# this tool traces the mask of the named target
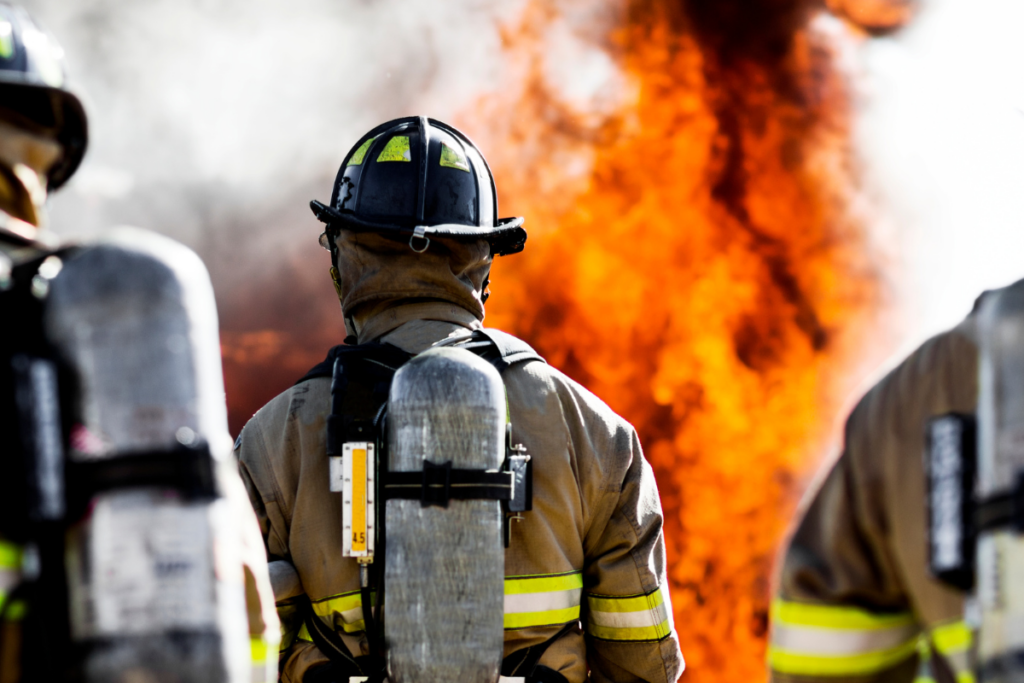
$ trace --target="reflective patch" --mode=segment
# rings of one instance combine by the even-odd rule
[[[13,27],[9,20],[0,20],[0,56],[4,59],[11,59],[14,55],[15,48],[13,34]]]
[[[370,146],[375,139],[375,137],[367,140],[354,152],[347,165],[348,166],[356,166],[361,165]]]
[[[514,629],[563,624],[579,619],[582,588],[582,572],[571,572],[566,574],[506,577],[504,587],[504,629]]]
[[[251,662],[251,674],[249,683],[270,683],[278,680],[277,671],[277,657],[270,662],[267,655],[269,648],[267,642],[260,636],[250,636]]]
[[[5,569],[20,569],[22,561],[22,549],[20,545],[0,540],[0,568]]]
[[[973,633],[963,620],[937,627],[931,630],[931,637],[937,651],[941,654],[946,655],[956,652],[967,651],[971,647],[973,640]]]
[[[17,600],[6,606],[6,595],[0,595],[0,610],[5,610],[5,622],[17,622],[22,620],[25,616],[27,612],[27,607],[25,601]]]
[[[920,630],[910,613],[878,614],[857,608],[796,603],[777,600],[772,607],[773,628],[768,660],[773,670],[783,674],[829,676],[852,676],[872,674],[895,666],[913,655],[917,649]]]
[[[377,158],[377,162],[411,162],[410,142],[407,136],[396,135],[389,140]]]
[[[23,26],[22,41],[28,54],[32,55],[31,58],[40,77],[45,84],[55,88],[61,87],[64,81],[63,70],[59,61],[63,54],[50,40],[46,34],[32,26]]]
[[[263,638],[259,636],[251,636],[250,639],[251,661],[255,664],[261,664],[265,662],[267,658],[267,645]]]
[[[648,594],[622,597],[595,595],[587,595],[588,605],[587,632],[593,636],[605,640],[626,641],[647,641],[660,640],[671,633],[671,622],[669,612],[669,603],[664,592],[668,588],[662,587]]]
[[[449,147],[446,143],[442,142],[441,145],[440,166],[458,169],[466,172],[470,172],[470,168],[468,159],[462,149]]]
[[[974,644],[974,635],[972,631],[964,621],[960,620],[933,628],[930,632],[930,636],[936,651],[943,656],[956,676],[957,683],[975,683],[975,678],[973,670],[970,664],[971,660],[970,652]]]
[[[340,594],[312,602],[313,611],[318,616],[322,618],[332,625],[336,622],[335,615],[340,616],[342,623],[342,629],[347,633],[361,632],[366,628],[363,618],[361,592],[357,590],[351,592]],[[375,600],[375,594],[371,592],[371,601]]]

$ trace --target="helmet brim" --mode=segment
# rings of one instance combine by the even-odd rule
[[[310,207],[317,219],[328,225],[333,225],[357,232],[374,232],[399,241],[406,241],[415,237],[434,237],[468,241],[484,239],[491,245],[492,254],[498,256],[510,255],[524,251],[527,234],[522,226],[525,221],[523,217],[500,218],[494,227],[484,227],[452,223],[420,226],[378,222],[372,221],[357,217],[353,214],[339,211],[316,200],[311,200]]]

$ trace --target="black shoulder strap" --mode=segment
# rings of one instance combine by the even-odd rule
[[[485,328],[476,332],[476,334],[484,337],[492,342],[498,351],[500,359],[500,363],[492,361],[500,373],[513,364],[530,361],[547,362],[528,343],[500,330],[489,328]]]
[[[314,613],[309,602],[305,599],[304,622],[311,638],[316,646],[331,662],[330,670],[328,678],[333,682],[346,683],[350,677],[368,676],[382,679],[381,672],[375,672],[373,658],[369,656],[353,656],[349,649],[333,629],[327,627]]]
[[[560,683],[567,680],[561,674],[547,667],[538,665],[539,660],[551,645],[569,632],[576,626],[577,622],[571,622],[566,624],[549,639],[541,643],[513,652],[503,659],[501,670],[501,675],[506,677],[523,676],[528,683]]]
[[[331,412],[327,419],[327,455],[341,455],[342,444],[347,441],[373,441],[377,435],[373,432],[379,421],[381,411],[387,400],[393,375],[412,355],[396,347],[386,344],[369,344],[344,348],[336,354],[331,375],[332,379],[331,393],[332,401]]]
[[[513,364],[530,361],[547,362],[530,345],[514,336],[497,329],[486,328],[475,331],[469,341],[458,345],[478,353],[493,364],[501,373]],[[332,377],[337,359],[368,356],[397,368],[412,356],[389,344],[370,343],[362,345],[339,345],[330,349],[325,360],[310,369],[296,384],[318,377]]]
[[[475,331],[469,336],[443,341],[438,345],[470,350],[489,362],[501,373],[514,364],[532,361],[546,362],[529,344],[511,335],[496,329],[483,328]]]
[[[408,353],[390,344],[370,343],[361,345],[339,345],[330,349],[325,360],[319,363],[308,371],[296,384],[320,377],[333,377],[336,363],[339,359],[346,363],[350,361],[368,359],[397,369],[412,356]]]

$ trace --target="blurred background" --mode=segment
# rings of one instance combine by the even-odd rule
[[[501,215],[525,215],[530,236],[525,253],[496,263],[486,323],[524,337],[558,367],[593,390],[637,426],[662,491],[676,622],[693,683],[761,681],[773,557],[808,479],[835,449],[843,414],[873,376],[928,335],[961,320],[980,291],[1024,277],[1024,82],[1023,5],[1015,0],[453,0],[441,3],[388,0],[30,0],[24,4],[60,39],[91,116],[91,147],[81,171],[52,201],[54,229],[65,238],[84,237],[115,224],[133,224],[171,235],[196,249],[208,264],[217,294],[231,428],[235,434],[255,410],[321,359],[345,334],[308,200],[327,200],[341,157],[362,133],[387,118],[422,113],[461,127],[481,146],[497,177]]]

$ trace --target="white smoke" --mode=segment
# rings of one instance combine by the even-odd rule
[[[857,134],[875,192],[887,210],[884,234],[894,258],[888,269],[901,297],[902,333],[910,345],[963,319],[981,290],[1004,285],[1024,276],[1024,42],[1019,34],[1024,22],[1024,4],[1016,0],[923,0],[921,16],[894,37],[868,41],[862,52],[863,110]]]

